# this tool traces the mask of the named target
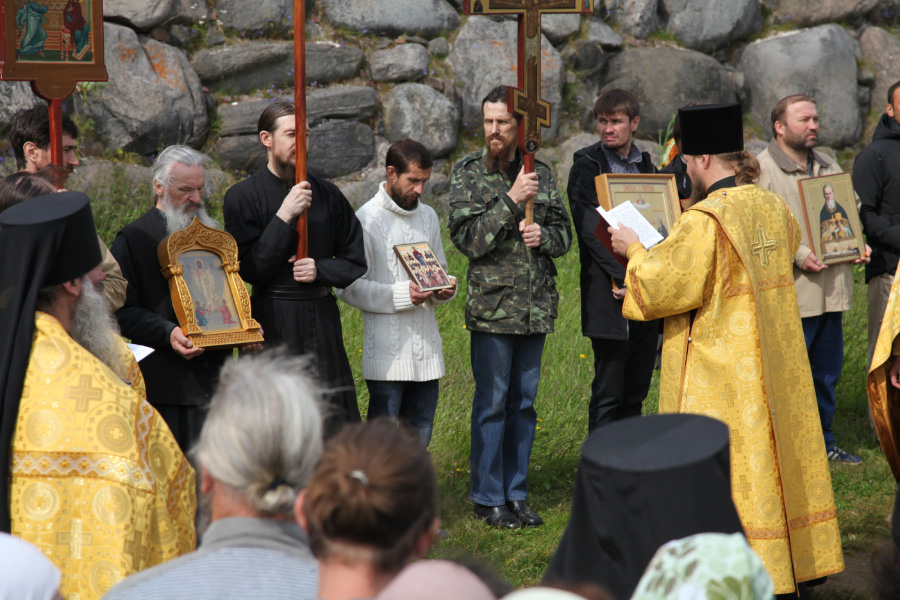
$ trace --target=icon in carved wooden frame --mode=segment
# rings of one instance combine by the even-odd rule
[[[196,217],[189,226],[161,241],[158,247],[158,258],[164,275],[168,281],[173,305],[181,329],[194,345],[200,347],[232,347],[263,341],[259,323],[252,318],[249,294],[240,276],[237,244],[228,232],[206,227]]]
[[[454,287],[448,275],[439,262],[430,246],[426,241],[397,245],[393,247],[395,253],[411,280],[415,281],[424,291],[436,291]]]

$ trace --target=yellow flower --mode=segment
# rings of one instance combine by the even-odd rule
[[[537,422],[542,422],[542,419],[538,418],[537,419],[536,418]]]
[[[580,353],[580,358],[583,359],[587,358],[586,357],[586,356],[583,352],[581,355]]]
[[[536,430],[540,430],[542,429],[539,425],[538,427],[537,425]]]
[[[462,327],[464,329],[466,329],[466,325],[464,323]]]

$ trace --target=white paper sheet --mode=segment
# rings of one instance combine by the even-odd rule
[[[635,231],[644,247],[648,249],[664,239],[657,229],[650,223],[630,201],[626,201],[607,212],[602,206],[598,206],[597,210],[604,219],[612,226],[618,228],[620,224],[630,228]]]
[[[148,356],[155,351],[153,348],[131,343],[128,343],[127,346],[134,356],[136,361],[139,362]]]

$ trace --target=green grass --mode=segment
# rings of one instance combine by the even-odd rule
[[[469,421],[473,384],[469,360],[469,338],[463,319],[466,259],[452,245],[444,229],[444,246],[451,272],[460,279],[459,295],[454,301],[437,309],[438,320],[443,340],[447,374],[441,381],[441,392],[431,448],[440,486],[440,515],[450,536],[433,554],[437,556],[475,555],[488,558],[504,577],[518,587],[538,583],[568,523],[572,489],[581,446],[587,434],[587,405],[592,373],[592,353],[589,341],[581,335],[578,249],[576,243],[567,255],[557,260],[560,304],[555,333],[548,336],[543,358],[541,383],[536,404],[539,420],[528,477],[530,489],[529,500],[547,522],[542,528],[509,532],[493,530],[473,518],[469,500]],[[845,316],[845,365],[838,391],[838,405],[834,426],[840,447],[864,458],[861,466],[833,466],[832,473],[844,547],[847,553],[867,552],[890,535],[885,517],[891,510],[895,484],[868,423],[865,388],[866,338],[866,294],[861,271],[856,270],[853,308]],[[357,387],[362,415],[367,411],[368,395],[360,366],[363,327],[357,310],[341,305],[344,333]],[[646,414],[657,412],[658,372],[654,373],[652,389],[643,409]]]

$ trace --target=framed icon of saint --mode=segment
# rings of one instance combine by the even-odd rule
[[[823,264],[833,264],[855,260],[865,255],[865,244],[850,172],[804,179],[798,181],[808,236],[813,251]]]
[[[252,319],[248,292],[240,276],[236,242],[227,232],[207,227],[195,218],[189,227],[173,234],[160,242],[158,256],[163,274],[168,279],[172,302],[180,327],[186,336],[198,347],[230,347],[263,341],[258,322]]]
[[[107,75],[104,60],[102,0],[0,0],[0,14],[3,24],[0,34],[0,80],[32,80],[37,92],[47,99],[60,99],[70,95],[78,81],[107,81]]]

